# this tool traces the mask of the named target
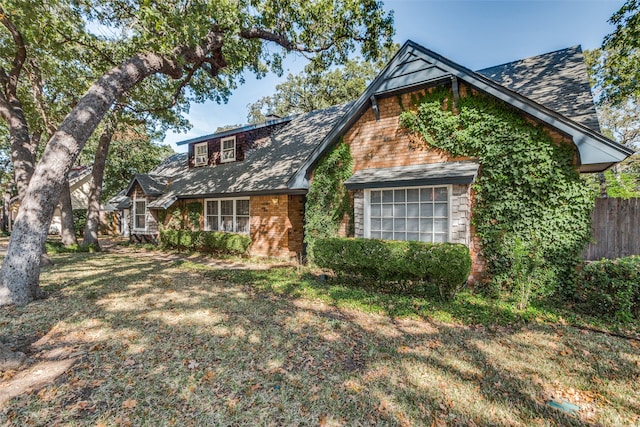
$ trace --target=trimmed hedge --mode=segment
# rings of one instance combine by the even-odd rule
[[[640,319],[640,256],[631,256],[613,260],[604,259],[586,264],[582,272],[582,279],[577,287],[574,297],[577,301],[577,308],[589,314],[604,318],[627,322]]]
[[[207,253],[245,254],[251,242],[250,236],[242,234],[207,231],[175,230],[162,230],[160,233],[160,242],[162,247],[183,250],[197,251]]]
[[[444,243],[438,244],[404,241],[391,241],[357,238],[324,238],[316,241],[314,262],[320,267],[330,269],[338,273],[361,276],[365,278],[384,281],[424,281],[436,285],[443,299],[452,299],[468,278],[471,268],[471,259],[469,250],[465,245]]]

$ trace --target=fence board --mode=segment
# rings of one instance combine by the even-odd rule
[[[593,241],[584,251],[583,258],[587,260],[598,260],[604,258],[612,259],[632,255],[640,255],[640,197],[626,200],[615,198],[598,198],[592,213],[592,229]]]

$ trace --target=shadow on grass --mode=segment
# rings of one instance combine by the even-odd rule
[[[266,271],[220,270],[188,263],[160,262],[131,255],[58,255],[56,264],[43,274],[45,289],[56,289],[51,298],[1,315],[8,335],[18,335],[27,331],[40,335],[32,353],[70,347],[83,352],[82,360],[54,384],[10,400],[0,416],[5,423],[94,425],[104,423],[163,425],[173,421],[179,425],[247,425],[252,424],[305,425],[530,425],[535,423],[569,425],[623,424],[627,415],[639,412],[633,392],[638,369],[634,364],[634,349],[623,341],[540,325],[524,328],[510,324],[506,308],[485,304],[466,293],[451,303],[434,302],[427,298],[402,297],[325,280],[296,269],[274,269]],[[574,418],[551,409],[543,403],[550,392],[569,397],[569,389],[600,393],[603,398],[592,405],[600,411],[597,417]],[[446,313],[458,323],[487,324],[481,328],[412,320],[405,317],[439,319]],[[585,351],[599,358],[585,358]]]

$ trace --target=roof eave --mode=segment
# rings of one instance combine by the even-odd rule
[[[203,142],[211,139],[218,138],[235,135],[240,133],[258,129],[279,124],[286,123],[292,120],[296,115],[269,121],[263,123],[255,124],[248,125],[224,131],[202,136],[182,141],[177,142],[176,145],[180,146],[194,143]]]

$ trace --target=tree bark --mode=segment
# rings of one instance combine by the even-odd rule
[[[61,188],[60,199],[61,227],[60,233],[62,244],[66,246],[75,245],[78,243],[76,238],[73,217],[73,211],[70,188],[68,179],[66,179]]]
[[[105,166],[109,148],[115,129],[115,123],[109,123],[104,130],[99,139],[99,144],[95,156],[92,172],[92,178],[89,195],[86,225],[82,244],[86,246],[90,245],[99,248],[98,234],[98,230],[100,222],[99,212],[101,195],[102,191]]]
[[[112,69],[94,83],[62,123],[47,144],[41,160],[37,165],[23,197],[5,259],[2,264],[0,291],[0,306],[10,304],[23,305],[40,296],[39,277],[40,257],[55,207],[59,199],[61,187],[71,167],[87,140],[114,103],[122,94],[150,75],[161,72],[175,78],[182,77],[183,70],[173,62],[157,54],[140,54],[131,58],[119,66]]]

